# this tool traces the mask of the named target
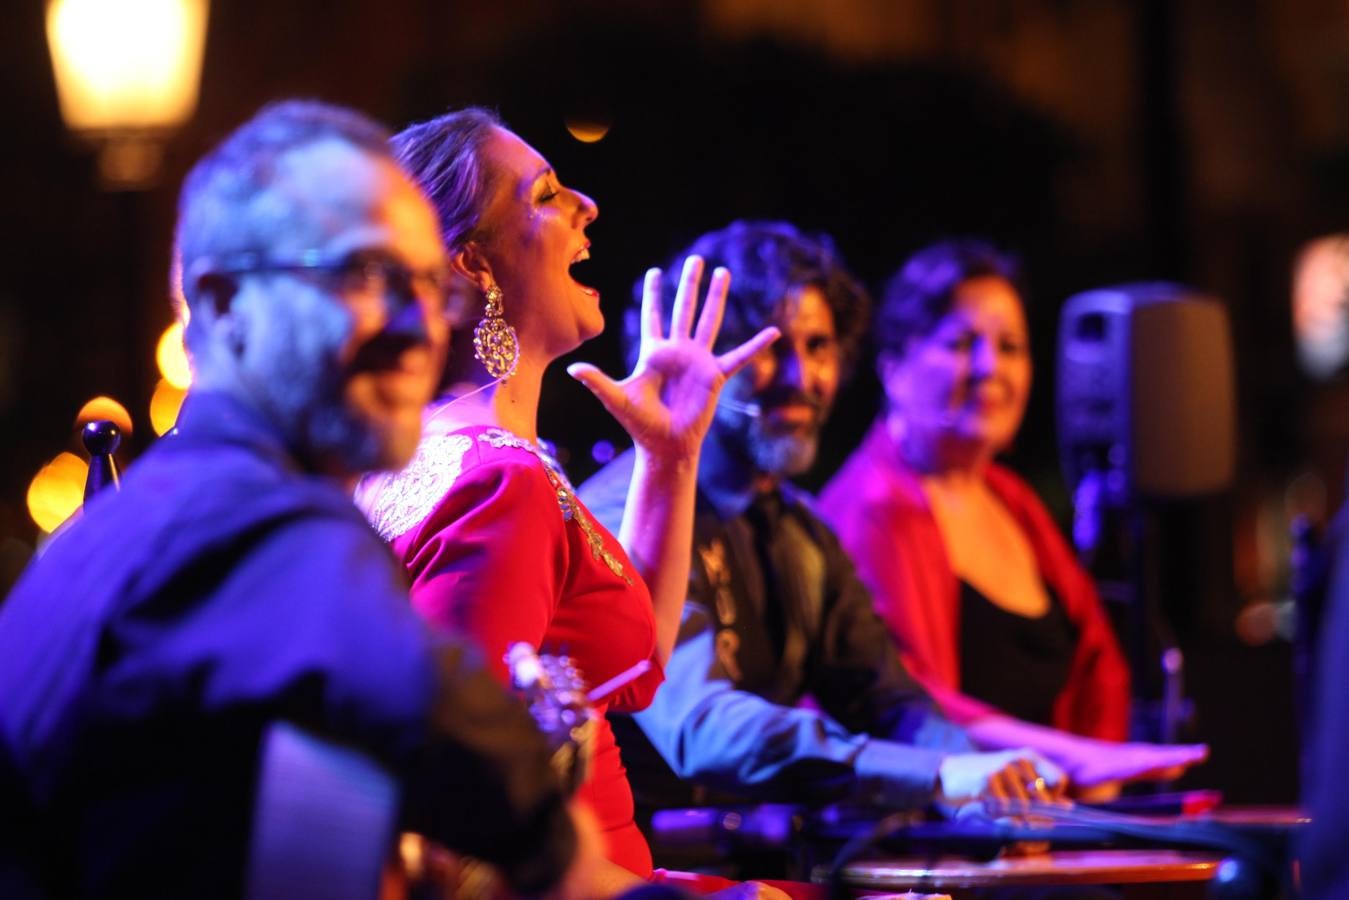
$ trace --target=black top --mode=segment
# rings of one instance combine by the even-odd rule
[[[1078,637],[1057,596],[1050,590],[1050,607],[1042,616],[1028,617],[1011,612],[995,604],[967,582],[961,579],[960,672],[962,692],[1022,720],[1051,726],[1054,701],[1067,682]]]

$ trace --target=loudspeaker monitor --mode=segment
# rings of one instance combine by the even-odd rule
[[[1089,471],[1109,474],[1112,500],[1122,503],[1134,498],[1179,499],[1217,493],[1231,486],[1235,468],[1235,398],[1233,357],[1227,313],[1222,303],[1177,284],[1157,282],[1096,289],[1070,297],[1062,312],[1059,345],[1057,406],[1060,455],[1069,484],[1075,487]]]

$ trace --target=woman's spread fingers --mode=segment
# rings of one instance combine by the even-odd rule
[[[567,371],[570,376],[581,383],[595,395],[610,413],[618,417],[625,411],[628,403],[626,395],[620,385],[593,365],[588,363],[575,363],[567,367]]]
[[[770,326],[765,328],[748,341],[720,355],[718,361],[722,372],[729,377],[741,369],[754,355],[777,339],[780,335],[779,329],[775,326]]]
[[[730,282],[730,273],[725,267],[718,267],[713,270],[710,280],[707,293],[694,336],[695,340],[703,346],[710,349],[715,341],[723,320],[726,298]]]
[[[696,255],[687,257],[682,271],[674,303],[669,335],[673,339],[689,336],[697,300],[698,286],[702,276],[703,264],[702,258]]]
[[[641,341],[643,345],[662,340],[663,335],[661,293],[662,281],[662,271],[658,268],[649,268],[646,273],[643,288],[640,325]]]

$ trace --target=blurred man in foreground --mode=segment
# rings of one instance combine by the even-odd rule
[[[271,721],[284,720],[369,753],[389,769],[403,786],[403,824],[497,865],[519,891],[557,887],[575,853],[576,832],[550,768],[547,749],[524,708],[499,688],[470,649],[431,637],[408,606],[401,571],[349,500],[346,487],[361,471],[403,466],[418,442],[421,409],[432,397],[446,347],[444,254],[432,208],[387,154],[385,130],[355,113],[314,103],[289,102],[265,109],[196,165],[182,189],[177,236],[190,319],[185,338],[196,376],[174,436],[163,440],[130,469],[120,493],[103,493],[27,572],[0,613],[0,759],[8,758],[9,784],[37,820],[23,831],[29,868],[56,895],[238,896],[242,893],[260,737]]]

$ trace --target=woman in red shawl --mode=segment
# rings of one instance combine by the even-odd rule
[[[1032,380],[1028,330],[1012,263],[982,240],[940,242],[917,253],[901,269],[887,290],[877,321],[878,369],[886,397],[885,413],[821,496],[821,511],[837,530],[900,648],[904,664],[983,747],[1033,746],[1061,764],[1078,785],[1098,785],[1097,796],[1111,794],[1120,775],[1169,776],[1205,755],[1205,748],[1121,743],[1129,732],[1129,673],[1094,585],[1027,484],[993,459],[1010,444],[1021,424]]]

